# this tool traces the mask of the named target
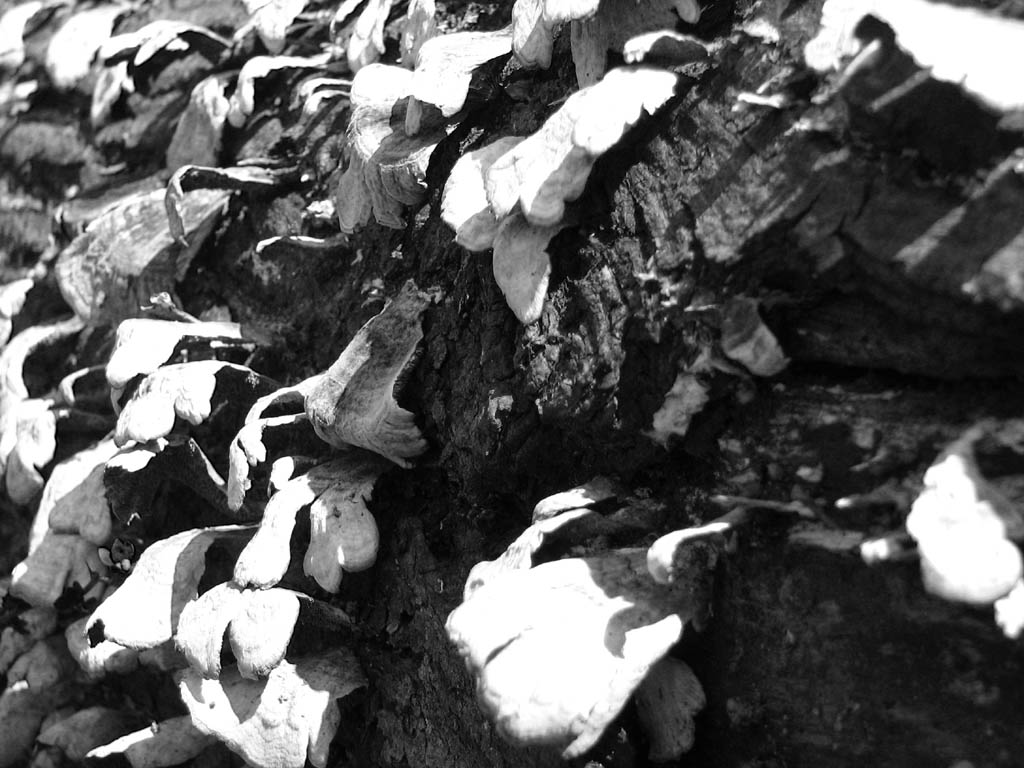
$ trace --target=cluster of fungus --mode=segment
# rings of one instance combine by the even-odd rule
[[[595,163],[677,95],[680,68],[709,57],[709,47],[685,33],[701,16],[695,0],[516,0],[506,28],[439,34],[433,1],[411,0],[400,16],[390,0],[342,0],[328,15],[307,12],[305,0],[246,1],[247,22],[231,36],[181,20],[156,20],[121,31],[136,9],[121,3],[82,4],[27,0],[0,15],[2,106],[10,115],[27,108],[36,92],[89,88],[91,126],[99,132],[170,61],[189,56],[199,76],[189,85],[159,174],[93,197],[71,198],[61,214],[71,240],[0,290],[0,476],[10,503],[35,510],[26,555],[2,584],[5,625],[0,640],[0,768],[31,759],[40,768],[57,752],[73,760],[121,757],[137,768],[180,764],[224,745],[258,768],[325,767],[340,717],[337,700],[367,685],[351,619],[331,601],[347,573],[373,568],[381,542],[368,503],[383,472],[410,466],[429,446],[413,415],[395,402],[395,385],[422,337],[421,318],[443,294],[407,283],[355,335],[327,371],[284,385],[247,367],[260,336],[223,315],[200,320],[179,309],[173,292],[239,192],[257,194],[307,180],[297,168],[259,158],[221,167],[229,131],[249,127],[259,107],[261,81],[280,73],[305,78],[297,90],[306,118],[336,101],[348,109],[343,148],[315,201],[344,235],[372,225],[405,229],[408,212],[428,202],[427,169],[436,151],[497,90],[479,85],[500,70],[550,67],[557,34],[568,34],[578,84],[531,135],[489,137],[457,158],[444,186],[438,209],[459,247],[492,254],[493,275],[513,314],[525,325],[540,319],[551,277],[551,240],[581,219],[579,206]],[[666,534],[646,547],[608,549],[608,537],[649,535],[664,520],[651,503],[600,480],[539,502],[532,523],[501,557],[475,566],[445,628],[476,683],[482,709],[506,738],[520,745],[555,745],[567,759],[587,752],[631,700],[647,736],[652,762],[671,761],[691,747],[704,690],[677,648],[684,629],[706,622],[713,569],[727,535],[768,502],[727,497],[728,513],[711,523]],[[942,597],[996,606],[998,622],[1014,637],[1024,628],[1020,514],[979,470],[977,430],[954,443],[929,471],[906,525],[919,547],[925,586]],[[775,377],[789,362],[751,297],[716,303],[717,342],[683,363],[648,433],[659,444],[684,434],[708,400],[712,375]],[[74,709],[72,688],[143,669],[172,676],[180,699],[153,724],[103,703]],[[822,35],[808,50],[809,64],[824,72],[861,50],[852,30],[864,14],[880,15],[916,51],[899,13],[878,2],[827,3]],[[88,365],[31,396],[23,374],[28,357],[74,338]],[[41,321],[9,337],[33,289],[57,288],[71,314]],[[964,85],[988,104],[1008,104],[982,80],[967,78]],[[41,62],[25,45],[26,36],[52,25]],[[167,512],[169,485],[200,510]],[[388,28],[398,30],[400,61],[384,64]],[[294,33],[309,24],[322,33],[314,50]]]

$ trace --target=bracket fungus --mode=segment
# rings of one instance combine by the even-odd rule
[[[93,325],[115,322],[137,314],[139,306],[147,302],[154,294],[173,291],[174,283],[183,277],[199,247],[212,230],[228,199],[228,192],[202,190],[189,193],[182,208],[183,226],[189,245],[184,248],[171,234],[164,206],[165,191],[160,189],[129,196],[106,210],[86,227],[59,256],[55,268],[58,285],[64,298],[79,318]]]
[[[393,395],[396,379],[410,359],[422,336],[421,315],[436,297],[409,281],[381,312],[363,325],[335,362],[319,379],[305,397],[305,411],[319,437],[335,448],[358,446],[372,451],[403,467],[427,449],[426,441],[415,424],[413,414],[397,405]]]
[[[175,637],[176,645],[192,666],[206,678],[217,678],[221,673],[221,649],[223,640],[226,636],[238,665],[239,674],[250,679],[265,676],[283,660],[299,611],[299,595],[289,590],[277,588],[258,590],[244,589],[230,582],[215,586],[185,606],[181,613]]]
[[[188,104],[177,123],[166,153],[166,167],[172,173],[184,165],[214,166],[218,164],[224,127],[231,104],[225,94],[227,83],[223,76],[212,75],[203,79],[192,88]]]
[[[873,16],[893,29],[896,44],[907,52],[933,78],[955,84],[992,109],[1007,113],[1024,108],[1024,95],[1015,79],[1005,74],[1024,69],[1024,22],[990,11],[922,0],[902,0],[896,3],[879,0],[827,0],[822,7],[821,27],[817,35],[805,48],[805,58],[809,66],[822,72],[839,68],[843,60],[862,51],[867,41],[857,38],[858,25],[866,16]]]
[[[120,398],[120,394],[134,377],[149,375],[169,361],[178,345],[187,344],[197,337],[205,340],[218,339],[241,340],[241,327],[235,322],[189,322],[162,320],[146,318],[134,318],[122,321],[117,328],[114,347],[105,367],[107,381],[111,388],[111,399],[116,403]]]
[[[366,680],[353,654],[345,648],[338,648],[323,655],[304,658],[293,663],[285,661],[271,671],[265,680],[246,680],[234,671],[226,671],[217,679],[205,679],[195,670],[186,671],[180,679],[179,691],[196,728],[219,739],[251,765],[260,768],[303,768],[307,759],[317,768],[326,768],[329,746],[340,722],[340,712],[335,701],[366,685]]]
[[[28,556],[13,567],[10,594],[36,606],[52,606],[68,586],[76,583],[84,588],[88,587],[91,595],[102,593],[102,584],[96,582],[94,575],[100,571],[102,566],[98,558],[95,545],[76,534],[60,534],[48,530]]]
[[[206,552],[214,542],[222,538],[247,538],[253,534],[253,528],[242,526],[222,526],[188,530],[155,542],[143,551],[132,572],[122,585],[93,612],[88,621],[87,632],[97,632],[105,639],[135,650],[152,648],[173,639],[184,606],[197,598],[199,583],[204,574]]]
[[[199,731],[193,724],[190,716],[185,715],[159,722],[116,739],[107,744],[93,748],[85,756],[87,760],[101,760],[121,755],[132,768],[170,768],[197,756],[217,741],[215,737]]]
[[[676,760],[692,748],[695,737],[695,725],[694,718],[706,705],[706,697],[700,682],[690,667],[679,659],[667,657],[657,663],[639,687],[635,696],[638,718],[648,737],[649,744],[648,757],[652,762],[661,763]]]
[[[307,0],[244,0],[244,5],[250,16],[250,24],[254,27],[267,50],[272,54],[279,54],[284,48],[287,29],[305,8]]]
[[[619,141],[628,129],[638,122],[644,113],[653,114],[674,96],[678,76],[665,70],[640,67],[613,69],[599,82],[572,94],[538,131],[494,161],[486,173],[485,186],[491,208],[497,218],[504,218],[518,205],[529,222],[539,226],[552,226],[563,220],[566,202],[576,200],[582,193],[595,161]]]
[[[738,297],[729,301],[723,309],[721,328],[721,345],[723,353],[732,360],[741,364],[754,375],[768,377],[776,375],[786,368],[788,361],[777,339],[760,317],[757,301],[749,298]]]
[[[234,92],[230,98],[227,119],[228,123],[237,128],[242,127],[255,108],[255,82],[273,72],[285,69],[320,69],[330,61],[329,54],[319,54],[311,57],[283,56],[257,56],[246,61],[238,75]]]
[[[523,66],[546,68],[550,66],[555,34],[562,24],[571,23],[572,50],[578,74],[588,73],[578,79],[581,86],[590,85],[589,79],[602,75],[607,48],[620,49],[626,40],[641,33],[673,27],[678,20],[693,24],[699,20],[701,9],[697,0],[591,0],[574,3],[567,0],[517,0],[512,11],[513,51]]]
[[[288,568],[291,558],[289,542],[298,511],[306,505],[311,505],[311,538],[304,561],[305,572],[316,580],[324,590],[338,591],[343,570],[356,571],[370,567],[375,560],[378,546],[376,523],[364,505],[384,465],[378,458],[366,453],[353,453],[344,457],[316,466],[306,473],[284,483],[267,504],[258,531],[239,556],[234,572],[234,582],[240,586],[266,589],[280,582]]]
[[[686,624],[703,613],[709,564],[694,560],[692,572],[672,585],[657,584],[646,571],[644,550],[615,550],[591,557],[562,559],[526,569],[498,573],[481,585],[449,616],[446,629],[476,680],[479,702],[501,734],[516,744],[557,744],[565,758],[578,757],[594,744],[651,669],[679,639]]]
[[[438,109],[444,118],[451,118],[464,108],[474,72],[486,62],[508,55],[511,50],[511,31],[507,28],[491,32],[459,32],[435,37],[423,43],[416,58],[416,65],[412,76],[411,93],[406,112],[405,131],[410,136],[418,133],[422,117],[423,104],[429,104]]]
[[[202,423],[212,414],[216,391],[231,391],[232,397],[247,396],[254,398],[275,388],[275,383],[243,366],[212,360],[163,366],[145,377],[124,407],[118,419],[114,440],[121,447],[131,440],[146,442],[168,435],[173,430],[176,417],[195,425]]]
[[[70,16],[50,39],[46,53],[46,69],[55,87],[62,90],[71,89],[87,76],[95,56],[102,43],[110,37],[117,19],[129,11],[129,5],[118,4],[102,4],[77,12]]]
[[[118,449],[113,440],[107,438],[90,447],[78,452],[55,466],[44,488],[37,515],[46,517],[49,529],[57,533],[75,533],[94,545],[105,545],[110,537],[112,528],[112,520],[103,482],[103,475],[106,463],[116,454]]]
[[[1018,586],[1024,576],[1024,562],[1019,548],[1012,542],[1024,539],[1024,515],[980,469],[976,453],[986,441],[1000,446],[1004,437],[992,422],[981,422],[968,430],[948,446],[925,473],[923,490],[914,502],[906,521],[906,530],[917,542],[924,585],[929,592],[945,599],[975,604],[988,604],[1004,597]],[[1018,440],[1022,422],[1015,420],[1007,430],[1005,445],[1019,457]]]
[[[93,680],[99,679],[108,674],[128,674],[139,666],[139,655],[137,651],[108,640],[101,641],[95,645],[91,645],[86,628],[88,617],[84,617],[68,625],[65,632],[69,652],[88,677]]]
[[[755,518],[754,511],[759,509],[811,518],[815,515],[810,509],[799,503],[786,503],[740,497],[716,496],[711,500],[733,507],[728,513],[698,526],[682,529],[663,535],[652,544],[647,553],[647,568],[654,581],[663,584],[670,584],[682,577],[689,577],[694,558],[703,559],[702,549],[698,542],[719,539]]]
[[[406,115],[413,86],[413,73],[401,67],[373,63],[359,70],[352,82],[350,98],[352,110],[347,133],[348,163],[334,194],[340,229],[349,234],[369,222],[371,214],[380,225],[396,229],[404,227],[403,213],[405,206],[421,205],[426,195],[425,173],[429,159],[438,142],[447,135],[447,126],[421,124],[422,131],[415,136],[407,136],[404,130]]]

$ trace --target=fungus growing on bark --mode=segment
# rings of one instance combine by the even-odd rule
[[[111,399],[116,404],[128,383],[137,376],[144,376],[154,372],[169,360],[177,347],[195,337],[206,339],[230,339],[237,340],[242,338],[241,327],[235,322],[187,322],[139,318],[124,320],[118,327],[114,347],[105,368],[107,381],[111,388]]]
[[[507,29],[490,32],[460,32],[434,37],[422,44],[416,57],[410,96],[406,112],[405,131],[410,136],[418,133],[423,113],[423,104],[429,104],[438,109],[444,118],[451,118],[464,108],[474,71],[486,62],[508,55],[511,49],[511,31]]]
[[[235,90],[230,98],[227,120],[233,127],[240,128],[255,109],[255,82],[273,72],[285,69],[318,69],[329,63],[330,55],[326,53],[308,57],[284,56],[257,56],[246,61],[238,75]]]
[[[304,570],[328,591],[337,591],[343,570],[362,570],[372,565],[377,549],[376,526],[364,505],[384,464],[374,456],[357,452],[312,468],[306,473],[284,483],[268,502],[257,532],[238,558],[234,572],[234,581],[238,586],[265,589],[280,582],[288,568],[291,558],[289,542],[298,512],[305,505],[312,505],[331,489],[329,496],[311,510],[311,539],[304,562]]]
[[[762,320],[758,311],[758,301],[748,298],[738,297],[731,300],[724,306],[721,325],[721,347],[724,354],[729,358],[741,364],[754,375],[768,377],[776,375],[786,368],[789,361],[784,354],[778,340]]]
[[[671,436],[682,437],[686,435],[693,417],[701,411],[709,400],[709,385],[706,380],[712,369],[710,357],[705,353],[691,364],[680,370],[670,390],[666,392],[664,401],[652,418],[652,428],[643,433],[663,447],[667,447]]]
[[[129,648],[142,649],[153,648],[172,639],[176,630],[181,613],[187,603],[196,599],[199,583],[204,573],[206,552],[215,541],[222,538],[247,538],[253,534],[253,528],[242,526],[221,526],[188,530],[155,542],[143,551],[132,572],[122,585],[91,614],[86,627],[87,632],[98,632],[104,638]]]
[[[639,121],[644,113],[653,114],[673,96],[678,76],[668,71],[641,67],[612,69],[600,82],[572,94],[538,131],[494,161],[486,174],[485,187],[492,210],[497,218],[505,218],[518,204],[529,222],[538,226],[553,226],[563,220],[566,202],[575,200],[581,195],[595,161],[619,141],[627,130]]]
[[[217,678],[221,673],[221,650],[223,639],[227,637],[242,677],[253,679],[265,676],[283,660],[299,611],[299,595],[289,590],[276,588],[258,590],[244,589],[232,583],[224,583],[214,587],[186,605],[181,613],[175,637],[176,645],[191,665],[206,678]]]
[[[323,655],[305,658],[294,663],[283,662],[273,670],[265,680],[248,680],[231,670],[224,672],[219,679],[205,679],[195,670],[186,671],[180,679],[179,691],[197,729],[216,737],[250,764],[259,768],[303,768],[307,759],[318,768],[326,768],[329,746],[340,723],[340,713],[336,700],[367,684],[355,656],[345,648],[338,648]]]
[[[696,0],[587,0],[581,2],[569,2],[565,0],[517,0],[512,12],[513,51],[523,66],[546,68],[550,66],[554,39],[558,26],[571,21],[572,49],[580,86],[584,87],[599,79],[603,70],[608,48],[621,49],[626,40],[642,33],[672,27],[680,19],[691,24],[699,21],[700,7]]]
[[[132,32],[115,35],[106,40],[98,49],[98,57],[105,61],[130,60],[132,67],[137,68],[142,66],[160,52],[183,52],[194,48],[213,62],[231,45],[229,41],[205,27],[182,21],[158,19]]]
[[[534,226],[518,213],[507,217],[499,226],[493,245],[492,268],[496,283],[504,296],[509,307],[524,326],[534,322],[541,316],[551,270],[550,257],[547,250],[550,241],[564,226],[560,224],[549,226]]]
[[[217,741],[214,736],[199,731],[193,724],[190,716],[186,715],[159,722],[116,739],[107,744],[93,748],[85,756],[87,760],[101,760],[121,755],[132,768],[167,768],[184,763],[188,760],[197,756]]]
[[[198,82],[191,91],[189,102],[178,121],[166,152],[166,167],[172,173],[184,165],[217,166],[219,160],[223,129],[230,109],[230,103],[225,94],[227,83],[223,76],[213,75]]]
[[[706,705],[706,696],[697,677],[686,663],[678,659],[666,657],[653,666],[650,672],[638,688],[635,697],[638,718],[647,735],[649,744],[648,757],[654,764],[677,760],[692,748],[696,731],[694,718]]]
[[[350,98],[352,109],[347,135],[348,165],[338,184],[334,198],[341,232],[351,233],[368,222],[371,216],[383,226],[399,229],[404,227],[403,214],[405,207],[422,204],[426,194],[425,171],[436,144],[448,133],[445,125],[420,126],[426,130],[411,138],[404,133],[406,113],[413,86],[413,73],[401,67],[373,64],[362,68],[352,81]]]
[[[564,758],[578,757],[594,744],[653,666],[679,638],[686,623],[703,613],[709,562],[693,561],[693,572],[673,585],[659,585],[646,573],[644,550],[618,550],[587,558],[572,558],[542,564],[532,568],[498,573],[479,586],[448,618],[446,629],[476,679],[479,702],[501,734],[516,744],[548,744],[560,747]]]
[[[8,429],[0,437],[0,464],[6,463],[4,479],[7,495],[16,505],[28,504],[43,487],[44,483],[40,470],[53,459],[56,448],[56,435],[57,415],[52,407],[54,403],[49,399],[30,399],[19,402],[14,410],[13,436]],[[10,445],[11,438],[15,444]]]
[[[426,451],[427,443],[415,424],[413,414],[399,406],[394,398],[394,387],[398,376],[410,359],[422,335],[421,316],[435,297],[409,281],[382,311],[363,325],[332,366],[322,375],[305,397],[305,411],[319,437],[335,448],[357,446],[373,451],[404,468],[410,465],[410,460]]]
[[[415,67],[418,53],[423,44],[435,36],[436,32],[436,5],[434,0],[409,0],[405,22],[400,40],[400,58],[404,66]]]
[[[44,488],[37,515],[41,519],[45,518],[49,529],[57,533],[74,533],[95,545],[105,545],[111,536],[112,522],[103,481],[103,474],[106,463],[117,453],[117,447],[113,440],[107,438],[90,447],[78,452],[55,466]]]
[[[492,247],[500,222],[490,207],[484,185],[484,179],[492,163],[523,141],[523,137],[512,136],[502,138],[461,156],[452,168],[445,185],[441,203],[441,217],[455,232],[455,242],[471,251],[483,251]]]
[[[171,234],[164,205],[165,191],[161,189],[130,195],[104,210],[61,254],[55,266],[58,288],[79,319],[94,325],[119,321],[137,314],[139,306],[148,302],[151,296],[163,292],[172,294],[175,282],[183,277],[199,247],[212,230],[228,199],[229,193],[217,190],[201,190],[188,194],[182,208],[183,229],[189,245],[184,248]]]
[[[44,728],[37,737],[38,744],[58,749],[67,760],[76,763],[81,763],[90,750],[138,726],[141,718],[136,713],[100,706],[91,706],[77,711]]]
[[[895,3],[878,0],[827,0],[822,7],[821,26],[817,36],[805,47],[805,58],[809,66],[823,72],[839,68],[843,60],[860,52],[867,41],[857,38],[858,24],[869,15],[881,20],[893,30],[896,44],[907,52],[933,78],[957,85],[992,109],[1008,112],[1024,108],[1024,95],[1015,79],[1005,74],[1024,70],[1024,22],[984,10],[918,0],[905,0]]]
[[[765,510],[778,513],[791,514],[809,518],[814,516],[810,509],[798,503],[784,503],[739,497],[719,496],[712,500],[733,507],[728,513],[701,525],[678,530],[664,535],[657,539],[647,552],[647,568],[651,576],[657,583],[671,584],[681,577],[689,578],[694,557],[703,558],[702,551],[698,542],[720,539],[756,518],[755,510]]]
[[[1018,586],[1024,574],[1024,561],[1018,548],[1012,541],[1024,539],[1024,516],[980,470],[976,455],[977,445],[984,440],[1001,441],[1001,435],[991,422],[982,422],[969,429],[943,451],[925,474],[923,490],[914,502],[906,521],[906,529],[917,542],[924,585],[929,592],[945,599],[977,604],[987,604],[1004,597]],[[1020,432],[1020,422],[1012,423],[1011,429]]]
[[[287,29],[306,6],[306,0],[243,0],[246,9],[250,14],[250,23],[256,30],[264,45],[271,54],[280,54],[284,47]]]
[[[110,37],[116,20],[129,10],[128,6],[119,4],[104,4],[80,11],[70,16],[51,38],[46,51],[46,68],[55,87],[62,90],[72,88],[88,75],[94,58],[102,43]]]
[[[34,286],[35,282],[32,278],[23,278],[0,285],[0,350],[9,341],[12,328],[12,319],[22,310],[28,291]]]
[[[645,62],[670,66],[676,66],[705,59],[710,54],[707,47],[701,40],[670,30],[657,30],[633,36],[624,42],[622,49],[623,58],[627,64],[634,64]]]
[[[219,389],[221,398],[226,397],[225,392],[230,392],[232,398],[240,397],[254,399],[276,387],[276,383],[243,366],[212,360],[162,366],[144,378],[121,412],[113,438],[119,447],[130,441],[147,442],[170,434],[178,417],[194,425],[204,422],[212,413],[215,395]]]
[[[36,606],[52,606],[68,586],[76,583],[86,589],[89,596],[101,595],[103,585],[97,582],[95,575],[103,568],[96,554],[96,546],[76,534],[60,534],[48,531],[26,558],[13,567],[10,594]]]
[[[37,14],[47,8],[58,3],[50,2],[45,3],[40,0],[30,0],[8,8],[0,17],[0,68],[11,70],[17,70],[25,60],[24,37],[25,29],[29,22]]]
[[[358,72],[363,68],[377,61],[385,49],[383,34],[394,0],[369,0],[353,26],[347,49],[347,60],[349,68],[352,72]]]
[[[139,666],[139,655],[137,651],[108,640],[101,641],[95,645],[91,645],[86,628],[88,617],[84,617],[68,625],[64,633],[70,654],[90,679],[97,680],[108,674],[128,674]]]

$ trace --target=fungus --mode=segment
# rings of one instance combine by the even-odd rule
[[[493,246],[492,268],[496,283],[504,296],[509,307],[522,324],[527,325],[536,321],[542,312],[551,270],[550,258],[547,249],[550,241],[563,227],[562,223],[549,226],[535,226],[518,213],[506,218],[498,227]]]
[[[28,291],[36,284],[31,278],[23,278],[0,285],[0,350],[9,341],[13,324],[11,320],[22,310]]]
[[[778,340],[761,319],[758,310],[758,301],[748,298],[738,297],[730,300],[724,307],[721,328],[721,347],[724,354],[729,358],[741,364],[754,375],[766,377],[774,376],[784,370],[789,361],[784,354]]]
[[[185,242],[185,232],[182,210],[187,198],[186,193],[201,190],[215,189],[226,190],[267,191],[279,187],[288,176],[292,175],[290,170],[279,171],[252,165],[229,168],[218,168],[187,165],[177,168],[168,181],[165,199],[165,209],[167,214],[171,235],[180,242]]]
[[[710,358],[707,354],[702,354],[696,361],[679,371],[671,389],[666,394],[662,404],[652,417],[652,429],[643,433],[666,449],[670,439],[673,435],[681,437],[686,435],[693,417],[702,411],[709,399],[710,388],[705,379],[712,369]]]
[[[299,611],[299,595],[289,590],[276,588],[261,590],[244,589],[231,582],[215,586],[185,606],[181,613],[175,637],[176,645],[192,666],[206,678],[217,678],[221,673],[221,645],[226,633],[242,677],[253,679],[265,676],[283,660]]]
[[[87,760],[99,760],[121,755],[132,768],[168,768],[185,762],[197,756],[204,750],[216,742],[216,738],[200,731],[193,725],[191,716],[186,715],[162,721],[116,739],[107,744],[93,748],[85,756]]]
[[[111,740],[138,726],[138,715],[102,706],[94,706],[79,710],[44,729],[36,739],[39,744],[59,748],[67,759],[73,762],[82,762],[90,750]]]
[[[161,320],[145,318],[132,318],[124,321],[118,326],[113,350],[106,365],[106,379],[111,388],[111,400],[116,403],[120,398],[120,394],[134,377],[148,375],[170,360],[175,350],[180,344],[187,343],[197,337],[203,339],[242,339],[241,327],[237,323],[227,322],[188,322]]]
[[[383,31],[392,7],[394,0],[369,0],[353,26],[347,50],[347,61],[350,70],[355,73],[378,60],[384,49]]]
[[[347,137],[348,165],[336,188],[335,201],[341,231],[350,234],[368,222],[372,213],[376,221],[386,227],[397,229],[404,227],[403,207],[422,204],[426,194],[425,171],[436,144],[448,133],[445,125],[433,126],[414,137],[406,136],[403,130],[414,75],[404,68],[379,64],[362,67],[353,80],[350,98],[352,108]]]
[[[644,550],[616,550],[593,557],[566,559],[498,574],[481,585],[449,616],[446,629],[476,679],[479,702],[501,734],[516,744],[549,744],[561,747],[563,758],[574,758],[591,748],[650,670],[679,638],[686,623],[703,613],[710,555],[703,563],[694,558],[692,572],[672,585],[659,585],[646,573]]]
[[[669,30],[656,30],[631,37],[623,45],[622,51],[625,62],[629,64],[636,64],[641,62],[656,63],[668,66],[676,66],[705,59],[709,54],[707,46],[696,38]]]
[[[304,564],[307,573],[315,578],[323,589],[336,591],[340,583],[342,569],[353,570],[345,561],[357,555],[356,567],[368,567],[367,560],[376,554],[375,537],[367,529],[365,502],[382,467],[378,459],[368,455],[355,453],[314,467],[303,475],[285,482],[267,504],[258,531],[240,555],[235,565],[234,580],[238,586],[265,589],[278,583],[283,578],[291,559],[289,542],[299,509],[315,502],[331,488],[336,490],[313,512],[311,538]]]
[[[304,560],[304,572],[328,592],[338,592],[343,571],[359,572],[374,566],[379,546],[379,533],[374,517],[366,507],[366,501],[371,498],[373,487],[383,467],[378,460],[348,461],[344,480],[325,490],[310,506],[311,534]]]
[[[13,431],[14,446],[4,445],[9,440],[9,433],[5,432],[0,438],[0,463],[6,461],[5,484],[8,497],[17,505],[28,504],[43,487],[44,481],[39,470],[53,460],[56,447],[57,413],[52,409],[53,401],[46,399],[30,399],[21,402],[15,407]]]
[[[117,453],[117,446],[109,437],[73,455],[55,466],[45,486],[37,514],[47,520],[49,529],[57,533],[75,533],[94,545],[105,545],[111,536],[112,522],[103,481],[103,475],[106,463]]]
[[[55,631],[57,624],[57,613],[52,607],[46,606],[27,608],[17,616],[17,627],[10,625],[4,627],[0,636],[0,675],[5,675],[15,660],[28,651],[39,641],[44,639]]]
[[[61,293],[78,318],[94,325],[121,320],[137,314],[139,306],[159,292],[172,292],[174,283],[183,277],[199,247],[212,230],[228,199],[228,193],[217,190],[199,190],[188,195],[182,207],[182,217],[189,246],[183,247],[171,235],[164,206],[165,191],[160,189],[130,195],[104,210],[60,255],[54,270]]]
[[[925,473],[923,490],[914,502],[906,521],[906,530],[917,542],[924,585],[929,592],[945,599],[976,604],[987,604],[1005,596],[1014,589],[1024,574],[1024,564],[1019,549],[1010,541],[1024,539],[1024,516],[980,470],[976,456],[977,444],[986,439],[1000,442],[1000,436],[991,422],[982,422],[967,430],[942,453]]]
[[[799,503],[785,503],[731,496],[716,496],[711,500],[733,507],[729,512],[704,524],[675,531],[661,536],[649,549],[647,555],[647,569],[654,580],[661,584],[672,584],[681,576],[686,577],[690,574],[693,557],[703,558],[697,542],[720,539],[756,518],[753,511],[759,509],[811,518],[815,516],[810,509]]]
[[[615,483],[607,477],[598,476],[582,485],[544,498],[535,505],[532,516],[534,523],[545,520],[564,512],[577,509],[592,507],[598,504],[615,498],[618,494]]]
[[[254,27],[264,45],[271,54],[279,54],[284,48],[287,29],[306,6],[306,0],[243,0],[246,9],[251,15],[250,24]]]
[[[139,664],[139,655],[137,651],[108,640],[101,641],[95,645],[91,645],[86,628],[88,617],[84,617],[68,625],[64,632],[69,652],[90,680],[97,680],[108,674],[126,674],[135,670]]]
[[[557,27],[566,22],[572,22],[570,32],[573,39],[573,53],[581,86],[589,85],[588,77],[599,78],[603,71],[607,48],[620,49],[625,41],[641,33],[673,27],[678,19],[692,24],[699,20],[700,7],[696,0],[594,0],[571,2],[567,0],[517,0],[512,12],[513,52],[524,67],[550,67],[554,37]],[[579,77],[585,71],[587,76]]]
[[[5,768],[22,765],[45,717],[53,708],[70,698],[71,692],[66,684],[74,665],[59,639],[53,637],[38,642],[17,660],[8,672],[5,691],[0,696],[0,767]]]
[[[471,251],[483,251],[492,247],[498,230],[499,221],[490,208],[484,186],[484,177],[493,162],[523,141],[523,137],[511,136],[499,139],[478,149],[468,152],[460,157],[453,167],[445,184],[441,204],[441,217],[455,232],[455,242]]]
[[[694,716],[706,706],[706,698],[702,686],[690,667],[680,660],[667,657],[656,663],[638,689],[635,698],[638,718],[648,737],[649,745],[648,757],[652,762],[659,763],[676,760],[692,748],[695,736]]]
[[[133,649],[152,648],[173,639],[184,606],[197,597],[199,583],[204,573],[206,552],[217,539],[246,538],[252,535],[254,528],[242,526],[221,526],[188,530],[155,542],[143,551],[132,572],[121,586],[91,614],[86,627],[87,632],[100,632],[103,638]]]
[[[405,22],[400,39],[400,57],[403,65],[414,68],[418,53],[424,43],[434,37],[436,33],[436,5],[434,0],[409,0]]]
[[[529,222],[538,226],[553,226],[563,219],[566,202],[576,200],[582,193],[594,162],[620,139],[628,129],[640,120],[644,112],[652,114],[673,96],[677,80],[676,75],[668,71],[648,68],[620,68],[611,71],[598,83],[572,94],[538,131],[494,161],[487,172],[485,186],[492,210],[499,219],[507,216],[518,203]]]
[[[305,398],[305,411],[319,437],[335,448],[357,446],[373,451],[403,467],[409,467],[410,459],[424,452],[428,445],[414,422],[414,415],[396,404],[393,392],[398,375],[407,364],[422,336],[420,316],[435,297],[419,289],[410,280],[381,312],[363,325],[335,362],[322,376]]]
[[[104,41],[110,37],[116,20],[129,10],[128,6],[119,4],[105,4],[77,12],[65,21],[49,41],[46,53],[46,69],[55,87],[64,90],[72,88],[88,75],[94,56]]]
[[[276,387],[275,383],[243,366],[212,360],[169,365],[158,369],[144,378],[120,414],[114,436],[117,445],[122,446],[131,440],[147,442],[170,434],[174,427],[175,419],[180,418],[194,425],[204,422],[211,414],[216,392],[224,399],[230,393],[231,398],[259,396]]]
[[[303,768],[307,759],[318,768],[326,768],[330,743],[340,723],[340,712],[335,701],[366,685],[366,680],[353,654],[344,647],[322,655],[306,658],[293,663],[284,661],[263,680],[246,680],[234,671],[225,671],[219,679],[205,679],[196,670],[189,670],[180,678],[179,691],[196,728],[202,732],[215,736],[250,764],[259,768]]]
[[[416,64],[412,79],[411,93],[406,112],[405,131],[410,137],[419,131],[424,103],[436,107],[444,118],[450,118],[463,109],[468,95],[474,71],[487,62],[508,55],[511,49],[511,31],[507,28],[491,32],[461,32],[435,37],[423,43],[416,58]]]
[[[129,71],[129,61],[121,61],[116,64],[102,69],[96,79],[90,106],[90,123],[94,129],[101,127],[110,117],[117,102],[124,93],[134,93],[135,86],[133,78]]]
[[[25,52],[23,38],[27,24],[36,14],[57,3],[45,3],[40,0],[30,0],[8,8],[0,17],[0,68],[11,70],[17,70],[25,60]]]
[[[130,33],[114,35],[105,41],[98,49],[98,57],[105,61],[129,59],[133,68],[141,67],[161,51],[176,52],[187,51],[193,47],[208,59],[214,61],[231,45],[229,41],[205,27],[182,21],[161,19],[153,21]]]
[[[217,166],[219,161],[223,129],[231,106],[225,94],[227,82],[223,76],[213,75],[198,82],[191,91],[189,102],[178,121],[166,152],[166,167],[172,173],[184,165]]]
[[[88,588],[89,594],[102,593],[102,584],[97,583],[95,575],[102,567],[97,556],[95,545],[74,534],[60,534],[48,531],[26,558],[13,567],[10,594],[36,606],[52,606],[68,586],[75,583]]]
[[[229,508],[237,509],[242,506],[246,493],[251,487],[249,468],[265,462],[267,458],[267,451],[264,441],[264,433],[268,430],[275,431],[279,428],[294,428],[304,426],[311,432],[311,426],[305,414],[266,418],[259,418],[242,426],[228,448],[229,468],[227,494]]]
[[[235,90],[230,99],[227,120],[233,127],[240,128],[255,109],[255,82],[273,72],[285,69],[318,69],[329,63],[330,55],[326,53],[308,57],[282,56],[257,56],[246,61],[238,75]]]
[[[1024,98],[1017,82],[1005,73],[1024,70],[1024,22],[984,10],[916,0],[889,3],[878,0],[828,0],[823,4],[820,33],[805,47],[805,58],[809,66],[819,71],[838,69],[841,61],[862,51],[863,41],[856,38],[856,29],[863,18],[871,14],[894,30],[896,44],[907,52],[933,78],[957,85],[992,109],[1008,112],[1024,108]]]

